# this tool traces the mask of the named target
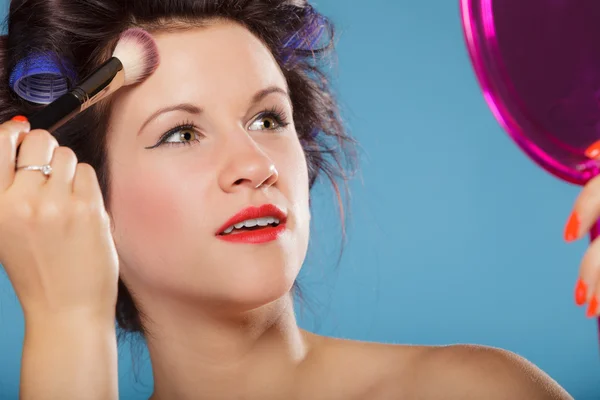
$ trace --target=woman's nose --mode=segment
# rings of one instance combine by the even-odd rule
[[[245,138],[243,143],[236,143],[234,150],[230,145],[229,147],[228,161],[220,173],[219,182],[222,190],[226,192],[233,192],[245,186],[253,189],[269,187],[275,184],[278,179],[278,172],[274,163],[266,153],[253,141],[249,138]]]

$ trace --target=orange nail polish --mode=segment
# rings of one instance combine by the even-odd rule
[[[577,306],[581,306],[585,304],[587,297],[587,286],[585,282],[580,278],[577,282],[575,290],[575,302]]]
[[[597,158],[600,154],[600,141],[598,141],[589,146],[585,151],[585,155],[589,158]]]
[[[587,317],[592,318],[596,316],[598,309],[598,301],[596,296],[594,296],[590,302],[589,306],[587,310]]]
[[[12,121],[21,122],[26,122],[29,120],[24,116],[18,115],[14,117],[13,116]]]
[[[579,232],[580,223],[579,218],[576,212],[573,212],[570,217],[566,225],[564,233],[564,238],[567,242],[571,242],[577,239]]]

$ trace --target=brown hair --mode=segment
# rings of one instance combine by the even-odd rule
[[[72,66],[77,77],[83,77],[108,56],[121,32],[135,26],[152,31],[196,26],[209,19],[222,18],[240,23],[262,40],[271,51],[281,67],[289,87],[294,110],[294,122],[307,159],[311,189],[322,172],[330,180],[341,202],[341,193],[337,181],[346,181],[354,161],[354,142],[345,130],[327,78],[324,60],[333,52],[334,31],[331,23],[303,0],[39,0],[12,0],[8,19],[8,34],[0,39],[3,66],[0,84],[0,120],[6,120],[17,114],[28,115],[40,107],[18,97],[9,87],[8,75],[19,61],[35,51],[46,51],[54,54],[64,63]],[[107,118],[106,107],[99,104],[82,113],[54,133],[61,145],[72,149],[80,162],[88,163],[95,168],[105,201],[109,195],[110,177],[106,161],[106,142]],[[129,291],[120,279],[116,313],[117,322],[123,331],[144,333],[142,320]]]

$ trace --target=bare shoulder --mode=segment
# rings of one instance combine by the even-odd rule
[[[414,366],[413,379],[415,392],[427,399],[442,399],[457,398],[464,399],[515,400],[519,399],[536,400],[571,400],[572,398],[558,383],[536,366],[522,357],[505,350],[489,347],[470,345],[452,345],[454,346],[424,348],[418,357],[412,360]]]
[[[488,400],[572,400],[571,396],[546,374],[534,365],[516,354],[500,349],[471,345],[433,346],[416,346],[374,343],[335,339],[324,339],[311,369],[315,376],[314,384],[330,393],[345,392],[345,399],[356,398],[382,399],[403,398],[417,398],[427,400],[445,399],[478,400],[484,398]],[[329,383],[338,383],[338,387],[332,387]]]
[[[296,390],[297,398],[315,400],[328,399],[337,399],[352,400],[356,399],[385,400],[400,398],[409,398],[405,380],[412,360],[423,352],[419,346],[395,345],[333,338],[311,335],[312,341],[314,345],[313,350],[302,366]]]

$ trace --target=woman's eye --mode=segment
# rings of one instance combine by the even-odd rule
[[[248,129],[252,131],[257,130],[274,130],[278,129],[282,127],[280,123],[273,117],[269,116],[261,116],[252,123]]]
[[[177,143],[186,144],[193,141],[197,139],[198,134],[194,131],[192,129],[186,128],[173,133],[166,138],[164,142],[167,143]]]

